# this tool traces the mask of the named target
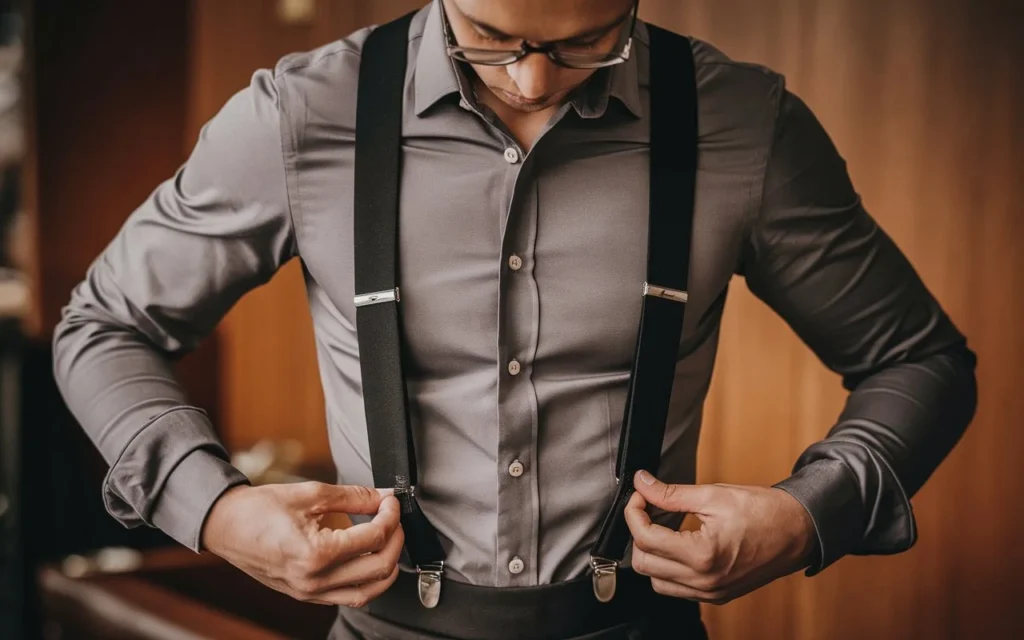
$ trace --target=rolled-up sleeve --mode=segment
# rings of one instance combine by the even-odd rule
[[[806,571],[813,576],[846,554],[893,554],[910,548],[918,537],[910,500],[959,440],[974,414],[977,398],[974,354],[903,254],[866,211],[849,178],[845,163],[810,109],[792,93],[783,92],[761,205],[751,225],[743,272],[752,292],[776,311],[829,368],[843,376],[843,384],[850,392],[844,410],[822,441],[814,443],[799,458],[791,476],[775,485],[797,498],[810,513],[818,534],[819,556]]]
[[[202,524],[213,502],[227,489],[247,481],[231,464],[205,412],[189,403],[171,368],[171,361],[195,347],[244,293],[265,282],[296,252],[286,185],[278,94],[272,73],[262,70],[203,128],[189,160],[133,212],[75,289],[54,332],[54,373],[66,403],[110,466],[101,491],[108,511],[125,526],[155,525],[182,544],[198,551]]]

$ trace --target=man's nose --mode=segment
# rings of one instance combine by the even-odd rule
[[[531,53],[515,63],[508,66],[508,72],[517,86],[522,96],[527,99],[539,99],[549,93],[558,69],[548,56],[538,53]]]

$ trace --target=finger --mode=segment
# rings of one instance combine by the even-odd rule
[[[306,509],[308,513],[314,516],[332,512],[339,512],[347,514],[356,514],[371,515],[377,513],[384,496],[376,490],[368,487],[352,485],[334,485],[316,482],[307,482],[296,485],[295,491],[300,502]]]
[[[382,500],[378,511],[371,521],[354,525],[345,529],[322,529],[318,531],[316,544],[322,549],[330,560],[322,564],[333,566],[337,563],[362,554],[376,552],[384,548],[400,524],[400,507],[396,498],[389,496]]]
[[[710,592],[704,591],[662,579],[652,578],[652,586],[655,592],[667,596],[711,604],[724,604],[728,602],[732,599],[726,592]]]
[[[677,531],[652,522],[645,509],[628,506],[624,511],[627,525],[633,537],[634,545],[644,552],[678,562],[691,568],[699,574],[709,573],[714,567],[715,550],[710,538],[702,532]]]
[[[388,577],[382,580],[357,586],[337,589],[317,595],[312,600],[319,603],[358,608],[364,607],[371,601],[383,593],[394,583],[398,576],[399,570],[397,564]]]
[[[632,549],[632,567],[639,574],[655,579],[673,583],[692,590],[709,601],[720,598],[727,594],[734,598],[765,585],[776,579],[772,577],[763,578],[758,581],[753,581],[749,578],[734,579],[719,572],[703,573],[683,564],[652,554],[646,553],[634,545]]]
[[[342,588],[374,583],[389,577],[398,563],[404,544],[404,532],[400,526],[394,532],[384,547],[378,552],[361,555],[339,564],[325,574],[316,586],[316,592],[321,593]]]
[[[401,506],[397,498],[393,496],[387,496],[382,499],[378,510],[371,521],[371,523],[379,523],[389,529],[389,535],[398,527],[401,517]]]
[[[634,491],[630,497],[629,501],[627,503],[626,508],[628,509],[632,508],[636,509],[645,510],[647,507],[647,503],[642,494]]]
[[[648,513],[631,498],[624,511],[626,523],[634,539],[634,543],[646,552],[658,554],[664,556],[671,556],[681,542],[678,532],[652,522]]]
[[[667,484],[662,482],[646,471],[638,471],[634,478],[634,485],[636,489],[644,498],[648,502],[659,508],[679,513],[693,513],[702,514],[707,513],[707,507],[714,499],[717,488],[712,485],[695,485]]]
[[[666,580],[695,588],[709,588],[713,582],[709,577],[682,563],[645,551],[634,544],[632,548],[632,556],[631,560],[633,569],[639,574],[654,578]]]
[[[633,528],[644,528],[649,527],[652,523],[649,515],[646,510],[647,504],[642,495],[638,492],[634,492],[624,509],[625,520],[631,531],[635,533]]]

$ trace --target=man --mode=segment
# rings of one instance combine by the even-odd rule
[[[341,606],[333,637],[664,637],[704,637],[696,602],[725,602],[800,569],[813,576],[845,554],[891,554],[909,548],[917,537],[909,500],[953,447],[974,414],[974,355],[899,251],[866,213],[830,140],[807,107],[769,70],[732,61],[705,43],[669,34],[635,19],[636,3],[629,0],[436,0],[414,16],[398,42],[369,51],[370,29],[258,73],[205,128],[188,163],[137,209],[76,290],[55,336],[56,372],[69,405],[112,466],[103,488],[108,510],[126,526],[156,525],[185,546],[218,554],[274,589],[305,600]],[[328,429],[340,483],[252,487],[229,463],[207,417],[185,399],[165,360],[194,346],[239,298],[295,256],[302,259],[327,405]],[[772,487],[693,485],[702,404],[710,380],[727,286],[735,273],[788,323],[852,392],[837,423],[798,459],[793,474]],[[397,352],[365,314],[401,312],[402,358],[416,471],[385,485],[374,480],[406,454],[400,425],[367,421],[381,411],[404,410],[403,398],[374,402]],[[378,196],[396,199],[399,289],[364,287],[358,280],[395,266],[366,248]],[[650,383],[629,383],[639,360],[668,356],[671,397],[665,397],[663,436],[623,419],[651,408],[634,400]],[[686,292],[647,281],[648,259],[667,238],[649,230],[677,212],[685,234],[667,239],[686,275]],[[375,110],[396,112],[401,131],[400,190],[385,181],[387,150],[367,140]],[[680,309],[681,339],[641,358],[637,330],[663,309]],[[628,527],[630,553],[603,565],[595,550],[619,517]],[[691,156],[697,170],[678,173],[678,202],[666,201],[664,167]],[[616,459],[646,436],[661,458],[641,467]],[[665,150],[667,132],[684,133],[696,108],[696,143]],[[360,106],[359,95],[391,80],[397,99]],[[318,526],[326,512],[351,513],[357,525],[340,532]],[[371,77],[388,54],[409,69]],[[701,518],[700,532],[678,531],[685,512]],[[443,563],[412,561],[437,552]]]

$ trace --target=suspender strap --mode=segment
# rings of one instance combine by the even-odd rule
[[[401,504],[408,556],[420,573],[419,598],[427,608],[437,606],[444,555],[436,531],[423,514],[415,498],[416,470],[402,362],[397,268],[398,214],[403,96],[409,26],[411,14],[373,30],[365,44],[361,59],[356,129],[355,198],[355,296],[363,391],[374,482],[377,487],[394,487]],[[643,286],[641,321],[629,385],[619,448],[617,493],[592,552],[593,583],[598,599],[605,602],[614,597],[616,570],[630,542],[623,511],[633,492],[632,475],[639,469],[658,471],[686,303],[696,172],[697,130],[696,84],[693,58],[689,40],[649,24],[651,44],[650,199],[647,280]]]
[[[410,560],[421,572],[421,598],[426,606],[436,605],[444,556],[436,531],[421,511],[415,497],[417,477],[401,351],[397,268],[398,214],[403,98],[409,28],[413,13],[371,31],[361,57],[357,103],[354,202],[354,263],[358,343],[371,464],[376,488],[394,488],[402,507],[401,521],[405,534],[405,547]]]
[[[618,454],[618,487],[613,506],[606,516],[597,542],[592,550],[592,568],[595,593],[601,601],[609,601],[615,593],[615,571],[631,540],[623,511],[633,492],[633,474],[642,468],[656,474],[660,459],[686,305],[696,174],[697,130],[697,104],[694,62],[689,39],[650,25],[650,196],[647,280],[643,288],[641,323],[628,390]]]

